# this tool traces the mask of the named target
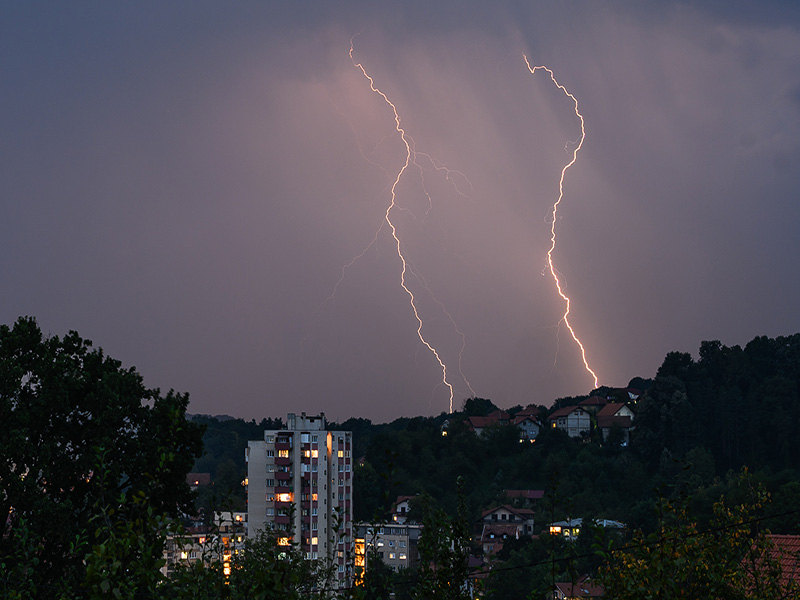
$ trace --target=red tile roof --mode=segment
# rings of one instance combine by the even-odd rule
[[[555,584],[556,589],[561,592],[565,598],[591,598],[602,597],[604,594],[604,590],[601,586],[594,584],[588,576],[584,576],[574,583],[568,582]]]
[[[769,553],[771,559],[779,563],[781,567],[782,575],[782,584],[786,587],[792,580],[796,584],[800,585],[800,535],[780,535],[772,534],[768,536],[773,545]]]

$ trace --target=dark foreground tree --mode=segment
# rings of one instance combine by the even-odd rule
[[[122,523],[147,522],[153,515],[174,516],[191,507],[191,493],[184,479],[202,448],[200,427],[184,419],[189,397],[171,391],[163,397],[157,389],[147,389],[135,368],[126,368],[74,332],[62,337],[44,337],[34,318],[19,318],[12,328],[0,325],[0,514],[6,523],[0,541],[0,592],[23,588],[38,597],[52,597],[66,593],[74,598],[86,581],[87,557],[104,552],[102,546]],[[153,538],[126,545],[125,561],[136,560],[137,546],[157,555],[158,532],[146,529],[136,533]],[[135,571],[122,564],[121,572]]]
[[[769,497],[761,488],[755,486],[745,470],[737,483],[747,495],[742,502],[729,505],[724,498],[714,505],[714,517],[708,529],[701,530],[688,513],[686,502],[672,502],[662,498],[657,505],[660,530],[647,536],[638,531],[627,546],[616,550],[602,542],[598,553],[606,562],[599,572],[599,578],[608,597],[618,600],[668,600],[704,598],[726,600],[787,600],[797,598],[800,589],[795,581],[782,572],[781,561],[767,532],[761,528],[764,509]]]

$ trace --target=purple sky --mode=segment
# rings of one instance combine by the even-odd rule
[[[406,275],[424,322],[423,335],[440,351],[455,389],[456,409],[472,392],[505,407],[590,392],[593,384],[566,329],[557,325],[564,309],[546,269],[550,210],[580,127],[571,103],[542,72],[530,75],[521,54],[549,67],[578,101],[586,126],[586,140],[565,180],[553,257],[573,304],[570,319],[602,384],[622,387],[634,376],[652,377],[669,350],[695,352],[703,339],[743,345],[757,335],[788,335],[800,331],[800,9],[787,2],[720,2],[664,3],[644,9],[639,2],[492,3],[414,2],[193,2],[5,3],[0,21],[0,252],[0,322],[33,314],[47,333],[75,330],[144,375],[147,385],[190,392],[190,411],[253,418],[322,411],[337,421],[360,415],[377,421],[449,410],[439,364],[416,336],[417,323],[400,282],[400,263],[387,225],[379,231],[405,151],[390,110],[347,56],[354,34],[355,56],[396,106],[421,168],[410,168],[399,182],[392,218],[415,276]]]

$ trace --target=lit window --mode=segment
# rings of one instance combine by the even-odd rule
[[[399,560],[406,560],[407,556],[406,553],[400,553],[399,556]]]
[[[388,556],[390,560],[391,559],[392,560],[396,558],[396,554],[394,552],[390,552]]]
[[[315,449],[311,451],[311,457],[314,458],[318,458],[318,451],[319,450]]]
[[[283,546],[289,546],[290,544],[290,539],[287,537],[282,537],[277,539],[279,540],[277,541],[278,545]]]
[[[317,501],[318,499],[318,494],[316,493],[314,493],[310,496],[312,496],[312,501]]]
[[[338,455],[339,458],[343,458],[344,456],[344,452],[343,450],[339,450],[337,455]]]
[[[181,559],[187,559],[188,555],[186,551],[182,551],[181,554]]]
[[[282,458],[288,458],[289,456],[289,451],[287,450],[279,450],[278,452],[278,456]]]
[[[306,458],[310,458],[311,456],[311,452],[310,450],[306,450],[304,451],[304,455]]]
[[[311,540],[311,545],[318,545],[318,537],[312,537]]]
[[[561,527],[559,526],[550,526],[549,532],[551,533],[549,534],[557,534],[561,533]]]
[[[277,501],[280,502],[291,502],[292,500],[292,494],[290,493],[282,493],[277,495]]]

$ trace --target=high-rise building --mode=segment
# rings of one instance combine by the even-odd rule
[[[248,469],[247,486],[248,508],[248,537],[255,537],[260,530],[275,530],[286,544],[291,541],[299,547],[308,559],[327,558],[337,565],[339,582],[348,582],[351,572],[353,535],[352,498],[352,433],[344,431],[329,431],[323,414],[311,416],[288,413],[286,430],[265,430],[263,440],[249,441],[246,453]]]

